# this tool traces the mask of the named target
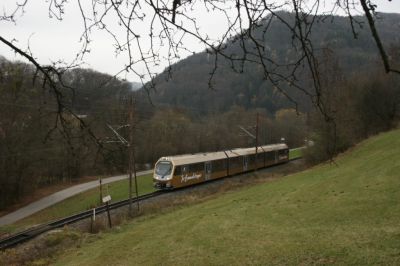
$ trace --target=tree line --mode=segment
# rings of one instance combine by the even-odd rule
[[[325,88],[322,92],[322,97],[326,103],[326,111],[332,119],[328,120],[316,111],[310,113],[308,125],[310,132],[309,138],[315,140],[315,145],[308,150],[307,157],[311,163],[315,163],[331,159],[335,155],[346,150],[360,141],[380,132],[390,130],[399,126],[400,116],[400,75],[393,73],[386,74],[380,67],[380,64],[376,62],[369,65],[367,69],[358,70],[348,76],[340,67],[338,63],[338,57],[333,53],[328,53],[324,55],[324,59],[320,69],[323,83]],[[400,48],[392,46],[389,52],[392,62],[400,62],[399,52]]]
[[[63,74],[63,82],[74,90],[63,92],[63,105],[69,108],[75,115],[62,112],[63,124],[59,122],[60,112],[49,91],[44,90],[41,84],[34,83],[35,71],[31,65],[19,62],[11,62],[1,57],[0,65],[0,209],[18,201],[38,188],[60,182],[69,182],[85,176],[106,175],[126,173],[128,164],[127,150],[125,146],[115,142],[116,136],[109,128],[122,126],[118,133],[128,140],[129,127],[122,127],[128,124],[129,97],[133,94],[129,83],[89,69],[74,69]],[[301,145],[305,135],[305,115],[299,117],[294,110],[283,109],[275,114],[269,113],[264,109],[247,110],[239,106],[234,106],[226,112],[211,112],[207,115],[196,109],[187,109],[165,106],[160,107],[149,104],[147,98],[141,99],[136,94],[135,121],[133,129],[136,161],[139,168],[151,167],[160,156],[224,150],[255,145],[255,141],[240,130],[240,126],[255,134],[256,116],[260,114],[259,130],[260,144],[274,143],[285,137],[290,145]],[[83,120],[87,127],[83,127],[79,120]]]

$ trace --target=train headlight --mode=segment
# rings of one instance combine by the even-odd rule
[[[173,178],[172,177],[171,175],[156,175],[155,178],[157,180],[163,181],[167,181]]]

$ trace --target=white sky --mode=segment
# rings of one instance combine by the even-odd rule
[[[74,0],[66,4],[65,14],[62,21],[49,17],[48,9],[49,1],[41,0],[30,0],[27,5],[23,16],[16,17],[16,24],[5,21],[0,21],[0,36],[9,40],[16,39],[15,44],[24,50],[29,46],[32,53],[40,63],[45,64],[59,60],[72,61],[81,47],[79,40],[83,30],[83,24],[78,5]],[[98,71],[113,75],[120,71],[126,63],[126,54],[122,53],[116,56],[112,38],[103,31],[92,31],[91,36],[90,53],[85,55],[83,67],[93,68]],[[195,11],[186,11],[196,16],[202,32],[215,39],[220,37],[226,29],[226,20],[220,13],[209,13],[201,6],[197,5]],[[400,0],[378,0],[378,11],[383,12],[400,13]],[[204,45],[193,39],[187,38],[183,44],[192,51],[200,52],[205,49]],[[9,47],[0,42],[0,54],[11,60],[22,60],[19,56],[14,54]],[[2,0],[0,7],[0,14],[11,11],[15,6],[16,0]],[[149,29],[148,22],[146,21],[140,24],[134,25],[135,31],[144,36],[148,35]],[[161,59],[159,66],[152,66],[152,71],[161,72],[168,64],[167,60]],[[114,25],[112,29],[121,37],[125,36],[118,26]],[[135,70],[141,73],[145,73],[144,65],[140,64],[135,66]],[[139,81],[135,75],[128,73],[125,77],[131,81]],[[149,49],[149,43],[143,36],[143,49]],[[189,52],[183,52],[179,54],[181,58],[188,56]],[[165,48],[160,48],[162,53],[166,53]],[[87,3],[92,1],[81,0]]]

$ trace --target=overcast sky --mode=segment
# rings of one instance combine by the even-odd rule
[[[83,24],[80,13],[79,7],[75,1],[71,1],[66,6],[65,13],[62,22],[54,18],[49,18],[48,5],[48,1],[36,1],[28,1],[24,15],[16,17],[16,24],[4,21],[0,21],[0,35],[9,40],[15,39],[15,44],[23,49],[27,49],[28,43],[32,53],[39,62],[43,64],[47,64],[60,59],[69,62],[73,60],[81,47],[82,43],[79,42],[83,29]],[[102,31],[93,31],[91,37],[92,41],[89,48],[91,52],[85,56],[83,67],[92,68],[98,71],[107,73],[113,75],[119,72],[123,68],[126,63],[126,54],[116,55],[111,36]],[[202,33],[206,32],[211,38],[217,39],[223,34],[227,26],[226,21],[221,13],[209,13],[201,6],[197,6],[195,11],[189,11],[198,18],[198,23],[201,27]],[[386,1],[388,0],[379,0],[378,11],[383,12],[400,13],[400,0]],[[20,60],[21,58],[13,53],[10,48],[0,42],[0,54],[11,60]],[[184,44],[192,51],[201,52],[205,47],[196,40],[187,38]],[[11,11],[15,6],[15,0],[2,0],[0,7],[3,14]],[[142,35],[148,35],[149,29],[148,22],[144,21],[143,23],[135,25],[135,31]],[[159,66],[153,66],[151,71],[160,72],[168,65],[167,59],[161,59]],[[138,81],[137,76],[129,73],[119,77],[125,77],[131,81]],[[117,35],[122,37],[125,33],[121,31],[118,25],[111,26]],[[144,65],[139,64],[134,67],[140,73],[145,73]],[[190,53],[181,51],[180,55],[182,59],[190,54]],[[143,41],[144,46],[149,46],[149,42]],[[160,48],[162,53],[168,52],[164,48]],[[92,1],[81,1],[90,3]],[[144,47],[145,50],[150,47]]]

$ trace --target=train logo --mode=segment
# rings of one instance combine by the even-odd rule
[[[183,175],[181,177],[181,182],[188,182],[188,181],[196,179],[197,180],[201,178],[203,176],[200,174],[193,173],[192,175],[187,175],[189,174]]]

